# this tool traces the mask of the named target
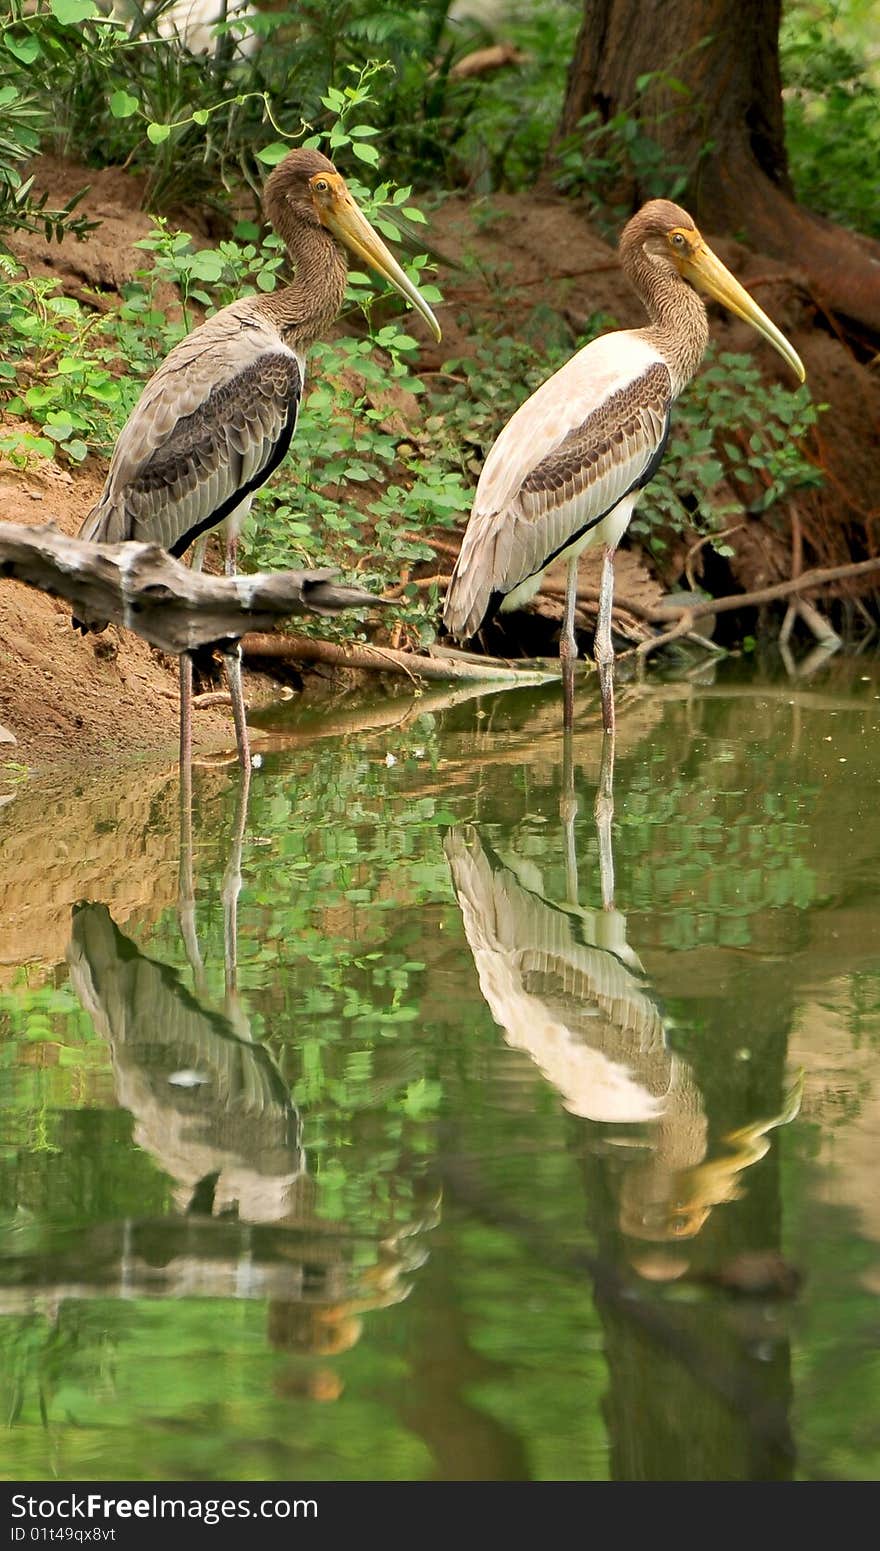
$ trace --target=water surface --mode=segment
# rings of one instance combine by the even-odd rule
[[[879,1461],[880,1201],[875,1179],[880,1123],[879,666],[851,659],[799,682],[730,664],[708,675],[624,692],[610,805],[594,816],[602,748],[591,688],[582,693],[571,750],[564,750],[557,689],[378,700],[311,719],[296,710],[270,743],[242,813],[236,768],[196,769],[192,852],[181,861],[176,769],[150,764],[32,779],[0,811],[0,1365],[5,1423],[2,1475],[12,1479],[712,1479],[876,1477]]]

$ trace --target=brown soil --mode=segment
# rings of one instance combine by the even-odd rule
[[[573,346],[587,316],[603,311],[624,327],[643,323],[640,307],[618,269],[612,252],[570,203],[531,196],[497,196],[485,203],[450,198],[432,218],[431,236],[441,254],[440,279],[445,293],[443,345],[437,348],[422,335],[421,371],[431,374],[455,356],[468,355],[476,332],[518,333],[544,351],[549,329],[563,330]],[[113,630],[83,639],[72,630],[66,608],[13,582],[0,586],[0,756],[33,765],[174,747],[177,727],[177,667],[128,634]],[[799,501],[806,565],[833,564],[872,552],[880,401],[880,374],[859,363],[812,305],[795,272],[720,239],[714,246],[796,345],[805,362],[813,396],[832,407],[822,421],[813,454],[826,470],[825,486]],[[102,223],[85,241],[53,245],[38,237],[16,238],[15,249],[28,272],[54,275],[67,293],[100,307],[100,292],[114,293],[145,260],[132,244],[149,230],[139,180],[116,168],[97,173],[47,159],[39,165],[37,183],[57,199],[92,184],[80,208]],[[0,460],[0,512],[5,520],[26,523],[51,521],[73,534],[100,490],[106,467],[94,459],[69,473],[48,462],[23,472]],[[791,575],[790,526],[747,518],[734,543],[733,582],[747,590]],[[785,366],[744,325],[718,315],[712,333],[731,349],[758,349],[765,373],[784,378]],[[232,725],[227,714],[214,708],[198,712],[195,738],[202,747],[230,746]],[[633,555],[626,578],[634,596],[656,597],[657,583]],[[686,545],[670,550],[667,586],[680,572]],[[396,422],[411,406],[391,406],[395,431],[403,432]],[[553,600],[545,600],[541,611],[558,618]],[[4,727],[17,743],[2,742]]]
[[[0,585],[0,723],[17,741],[17,745],[0,744],[0,756],[34,765],[89,756],[114,757],[128,750],[173,750],[178,724],[178,672],[176,663],[160,656],[135,636],[112,627],[102,634],[83,637],[72,628],[69,609],[63,604],[12,581]],[[0,467],[0,507],[5,521],[28,523],[54,522],[63,532],[74,533],[100,492],[104,471],[97,467],[70,474],[47,462],[25,473]],[[230,741],[231,720],[215,710],[200,710],[195,723],[200,745],[218,747]]]

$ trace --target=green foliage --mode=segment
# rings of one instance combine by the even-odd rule
[[[786,12],[780,36],[781,62],[785,87],[785,128],[791,173],[798,199],[829,218],[880,237],[880,205],[877,170],[880,163],[880,86],[876,66],[870,63],[868,18],[854,15],[858,8],[852,4],[792,5]],[[842,25],[849,18],[849,30]]]
[[[468,52],[495,39],[475,18],[448,15],[450,0],[314,0],[216,25],[208,53],[192,54],[162,21],[167,5],[128,5],[106,18],[91,0],[12,0],[0,25],[0,228],[39,223],[54,234],[82,228],[73,204],[53,211],[31,197],[21,166],[37,149],[50,147],[96,166],[125,163],[146,175],[148,200],[154,208],[182,201],[222,202],[243,177],[256,192],[272,151],[306,135],[328,136],[331,153],[341,148],[335,136],[341,97],[368,72],[384,71],[368,124],[352,120],[354,158],[375,167],[378,147],[410,181],[446,186],[464,183],[480,192],[528,185],[542,168],[561,110],[568,66],[582,15],[582,0],[552,0],[540,7],[514,4],[504,19],[504,36],[520,51],[507,69],[461,78],[455,67]],[[791,172],[800,197],[825,213],[870,231],[878,230],[874,169],[880,149],[879,85],[869,52],[869,15],[862,0],[815,4],[801,0],[788,6],[780,34]],[[640,78],[635,99],[608,123],[590,113],[558,155],[560,187],[585,193],[599,206],[619,203],[621,188],[634,178],[648,192],[674,198],[698,169],[668,164],[651,132],[652,97],[659,88],[668,112],[699,112],[673,69]],[[708,125],[702,153],[711,145]]]
[[[656,137],[656,128],[666,120],[683,114],[694,120],[705,110],[684,81],[675,72],[685,56],[678,56],[670,69],[643,73],[636,81],[633,99],[608,119],[595,109],[581,118],[574,133],[558,145],[556,183],[564,191],[585,196],[592,206],[594,217],[610,236],[631,213],[632,191],[637,188],[643,198],[679,199],[697,176],[700,162],[714,147],[707,131],[690,165],[671,163],[668,152]],[[688,53],[698,52],[709,39],[698,40]]]
[[[619,200],[619,190],[636,186],[649,198],[680,199],[687,185],[690,173],[686,167],[672,163],[659,142],[646,131],[642,122],[633,110],[628,108],[619,112],[606,121],[594,110],[579,120],[575,133],[559,144],[555,182],[564,193],[585,197],[591,206],[594,218],[609,237],[616,233],[622,220],[630,213],[627,205],[608,201]]]
[[[100,315],[87,313],[74,299],[58,294],[55,281],[17,277],[0,282],[0,333],[4,341],[4,358],[0,364],[0,384],[9,390],[3,406],[6,416],[26,418],[41,427],[42,435],[8,433],[0,438],[0,451],[19,463],[32,455],[52,456],[56,451],[76,464],[87,456],[90,442],[107,451],[114,430],[133,398],[121,379],[107,369],[116,353],[98,338]]]
[[[21,167],[39,151],[55,124],[51,91],[45,89],[58,67],[69,68],[83,47],[83,39],[68,26],[70,8],[76,0],[54,0],[50,10],[27,10],[21,0],[11,0],[7,15],[0,17],[0,231],[42,230],[48,240],[60,241],[65,234],[82,235],[95,224],[74,213],[85,190],[78,190],[60,209],[50,206],[47,194],[35,195],[32,190],[33,177],[23,177]]]
[[[804,385],[796,390],[764,382],[751,356],[722,351],[710,342],[705,364],[677,401],[664,459],[631,523],[632,532],[646,540],[650,548],[662,549],[668,537],[667,528],[675,533],[690,532],[709,538],[745,515],[762,515],[800,489],[821,485],[823,473],[807,456],[805,445],[824,405],[815,405]],[[723,554],[731,553],[721,540],[714,546]]]

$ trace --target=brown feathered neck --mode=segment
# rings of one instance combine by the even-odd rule
[[[318,152],[299,149],[289,154],[272,172],[264,189],[263,202],[268,222],[284,243],[295,274],[289,285],[256,300],[255,306],[278,328],[289,347],[303,352],[331,326],[342,305],[346,287],[348,263],[346,250],[318,220],[308,181],[322,171],[336,173],[332,162]]]
[[[662,250],[661,244],[667,233],[676,229],[695,230],[695,223],[687,212],[670,201],[654,200],[645,205],[628,223],[620,237],[619,250],[621,266],[640,298],[650,319],[649,326],[638,331],[664,358],[669,366],[675,395],[693,377],[703,357],[709,334],[706,308],[700,296],[676,268],[671,255]]]

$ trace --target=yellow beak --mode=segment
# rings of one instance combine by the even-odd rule
[[[321,218],[334,237],[343,242],[352,252],[390,282],[393,287],[416,308],[425,320],[437,341],[441,340],[441,329],[430,307],[409,279],[344,186],[337,189],[332,208],[324,209]]]
[[[737,316],[750,323],[771,343],[792,368],[800,381],[804,382],[806,374],[802,361],[789,342],[708,246],[703,243],[680,265],[683,275],[698,289],[720,302]]]

